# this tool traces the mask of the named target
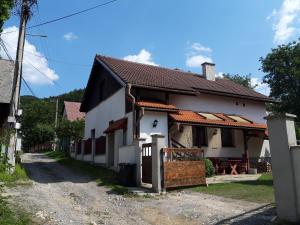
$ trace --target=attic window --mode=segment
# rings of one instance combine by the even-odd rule
[[[204,117],[209,120],[222,120],[222,119],[218,117],[213,114],[207,113],[200,113],[198,114]]]
[[[239,116],[228,115],[228,117],[236,121],[237,122],[247,123],[251,123],[251,122]]]

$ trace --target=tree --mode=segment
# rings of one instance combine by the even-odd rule
[[[247,75],[243,75],[237,74],[233,75],[229,74],[223,74],[224,78],[228,79],[236,83],[248,88],[253,89],[257,87],[257,85],[252,85],[251,82],[251,74]]]
[[[295,114],[300,118],[300,52],[300,42],[293,42],[285,45],[281,45],[276,48],[272,49],[270,53],[265,57],[261,57],[260,59],[262,66],[262,71],[267,74],[263,77],[263,82],[269,85],[271,90],[270,96],[276,99],[279,103],[273,105],[272,109],[277,112],[287,112]]]
[[[56,133],[58,138],[60,139],[69,138],[70,140],[74,140],[76,141],[82,138],[83,138],[84,126],[84,120],[68,121],[70,120],[62,119],[59,123],[56,129]]]
[[[10,17],[11,11],[14,5],[14,1],[12,0],[0,0],[0,33],[2,32],[3,26],[5,21]]]

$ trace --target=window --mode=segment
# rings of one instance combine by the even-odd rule
[[[234,147],[234,141],[233,130],[228,128],[221,128],[221,134],[222,146],[225,147]]]
[[[193,146],[201,147],[206,146],[207,146],[207,131],[206,127],[196,126],[198,127],[193,127]]]

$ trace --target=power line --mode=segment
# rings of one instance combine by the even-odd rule
[[[26,62],[27,63],[40,73],[42,75],[47,78],[47,79],[55,84],[61,88],[63,88],[58,84],[60,83],[58,83],[54,80],[53,80],[49,77],[47,76],[49,75],[47,75],[31,63],[27,60],[25,60]]]
[[[22,77],[22,79],[25,85],[30,92],[34,97],[37,97],[29,85],[26,80]]]
[[[24,53],[25,52],[29,54],[33,55],[40,58],[44,58],[48,60],[49,61],[58,62],[56,63],[66,64],[74,66],[89,67],[93,66],[90,64],[83,64],[75,63],[64,61],[58,59],[48,58],[49,57],[39,55],[32,52],[24,49]],[[7,47],[11,48],[16,49],[16,47],[12,46],[3,40],[2,40],[5,44]]]
[[[95,6],[82,10],[69,14],[65,16],[60,17],[52,20],[47,21],[42,23],[27,27],[27,29],[29,29],[41,26],[52,23],[77,15],[93,10],[97,8],[111,4],[119,0],[112,0],[101,4],[99,4]],[[12,31],[3,33],[1,34],[6,34],[16,32],[18,31]]]
[[[14,63],[12,62],[14,62],[7,49],[5,45],[3,40],[2,40],[0,36],[0,43],[6,54],[11,63],[11,64],[14,68]],[[32,95],[36,97],[36,96],[31,88],[25,79],[22,77],[22,79],[24,82],[26,86],[31,93]],[[6,85],[8,85],[12,84],[10,83],[8,84]]]

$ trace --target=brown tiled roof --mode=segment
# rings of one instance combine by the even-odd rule
[[[220,120],[216,120],[208,119],[203,116],[199,115],[199,113],[187,110],[180,110],[180,111],[172,113],[169,114],[171,120],[176,121],[174,122],[188,123],[197,124],[208,125],[212,125],[228,127],[237,127],[257,129],[262,129],[263,130],[267,128],[265,124],[262,124],[256,123],[250,120],[240,116],[240,117],[245,119],[250,122],[239,122],[234,120],[227,115],[222,113],[211,113],[214,115],[219,118],[220,118]]]
[[[152,108],[157,109],[163,109],[172,110],[176,110],[176,107],[173,105],[161,103],[156,102],[144,101],[140,101],[136,102],[136,105],[140,107]]]
[[[216,78],[216,81],[212,81],[206,80],[203,76],[199,74],[172,69],[163,68],[161,67],[132,62],[113,58],[105,56],[97,55],[96,59],[107,66],[126,83],[130,83],[134,86],[140,86],[156,88],[161,88],[165,90],[173,90],[190,92],[194,93],[199,92],[206,93],[210,93],[240,97],[241,98],[246,98],[255,99],[263,101],[273,101],[270,98],[253,90],[237,84],[227,79]]]
[[[112,122],[109,126],[104,132],[105,133],[110,133],[116,131],[114,130],[125,129],[123,130],[127,129],[127,118],[123,118]]]
[[[85,118],[85,113],[81,112],[80,113],[80,109],[81,103],[75,102],[64,101],[64,105],[66,113],[67,120],[72,121],[83,119]]]

